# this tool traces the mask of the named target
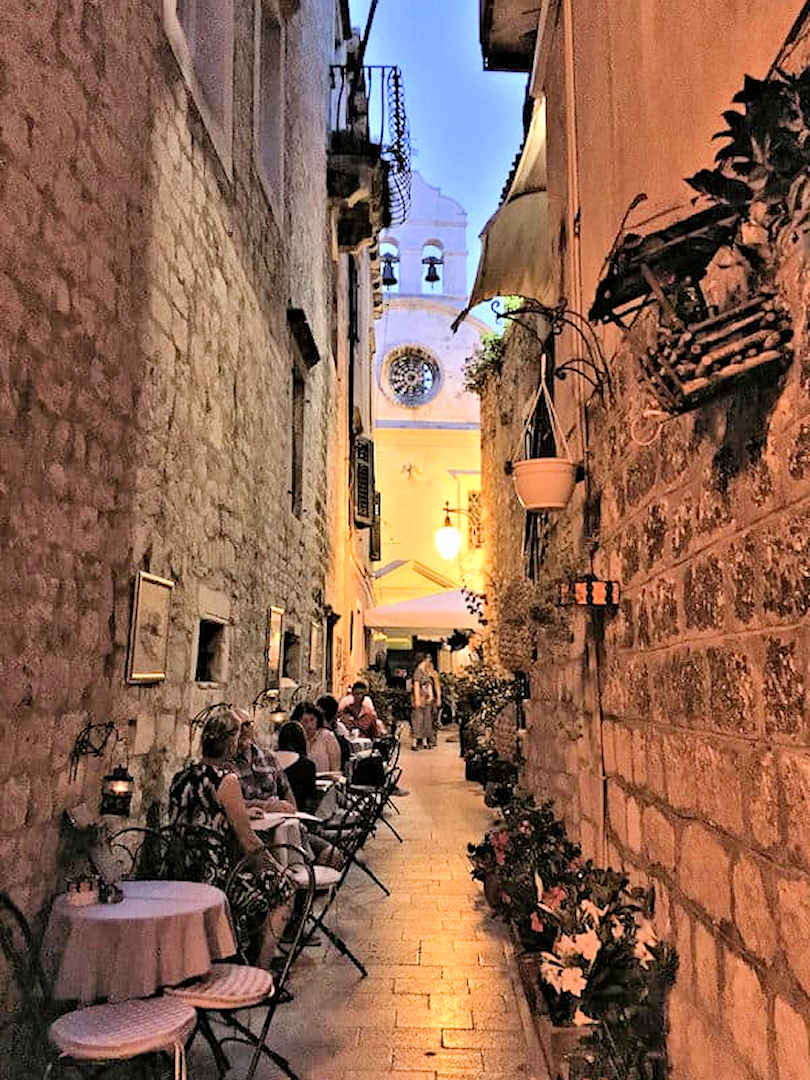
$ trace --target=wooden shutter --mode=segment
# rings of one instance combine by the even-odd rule
[[[366,437],[357,435],[354,442],[354,514],[355,526],[372,528],[374,517],[374,451],[373,442]]]
[[[370,561],[375,562],[381,561],[381,497],[379,492],[375,492],[374,497],[374,517],[369,539],[369,557]]]

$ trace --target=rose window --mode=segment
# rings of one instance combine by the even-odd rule
[[[439,390],[440,376],[439,367],[431,358],[412,353],[406,353],[392,360],[388,369],[388,384],[398,404],[410,407],[416,407],[430,401]]]

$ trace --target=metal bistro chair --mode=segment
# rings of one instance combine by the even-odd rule
[[[0,952],[13,975],[21,1006],[0,1024],[0,1039],[20,1061],[44,1066],[44,1077],[52,1076],[65,1066],[81,1070],[86,1066],[102,1072],[123,1060],[143,1057],[156,1071],[160,1053],[174,1053],[175,1079],[185,1078],[185,1043],[196,1024],[196,1011],[184,1002],[155,998],[79,1008],[59,1016],[40,962],[39,949],[26,919],[6,893],[0,893]],[[58,1058],[48,1047],[48,1041],[58,1053]]]
[[[390,891],[369,866],[365,858],[360,856],[367,840],[374,833],[379,809],[379,796],[375,789],[347,791],[345,797],[346,805],[337,809],[334,814],[316,826],[317,833],[330,841],[350,864],[355,866],[368,876],[389,897]],[[355,835],[355,826],[359,827]]]
[[[252,1045],[254,1050],[245,1080],[253,1080],[260,1059],[263,1054],[271,1060],[292,1080],[298,1080],[288,1061],[267,1045],[267,1037],[277,1006],[283,999],[284,988],[306,931],[315,893],[315,877],[302,849],[293,844],[281,844],[274,847],[269,857],[284,850],[299,856],[301,863],[283,866],[275,859],[279,875],[288,878],[300,893],[294,909],[293,922],[286,930],[291,939],[280,969],[273,975],[265,969],[238,963],[216,963],[205,977],[186,985],[166,990],[166,994],[197,1009],[198,1023],[188,1045],[199,1030],[211,1048],[220,1077],[224,1076],[231,1066],[223,1047],[232,1042]],[[259,1033],[255,1034],[238,1016],[241,1010],[266,1007],[265,1018]],[[249,863],[249,857],[243,857],[233,868],[225,885],[226,895],[237,877]],[[218,1016],[231,1032],[218,1039],[209,1020],[212,1014]]]

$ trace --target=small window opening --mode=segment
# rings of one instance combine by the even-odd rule
[[[283,671],[283,677],[290,679],[297,683],[300,672],[300,639],[297,634],[291,631],[285,631],[284,636]]]
[[[211,620],[201,619],[199,623],[198,644],[195,671],[195,682],[222,682],[224,677],[225,643],[226,624]]]
[[[297,517],[301,516],[302,509],[304,454],[304,420],[305,398],[305,381],[295,368],[292,374],[291,446],[291,484],[290,491],[292,511]]]

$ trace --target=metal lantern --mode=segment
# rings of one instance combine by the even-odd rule
[[[123,765],[119,765],[109,774],[103,778],[100,813],[128,817],[130,812],[130,805],[135,785],[133,777],[129,773],[127,767]]]
[[[435,545],[441,557],[447,560],[452,560],[457,556],[461,547],[462,539],[459,529],[452,524],[450,517],[451,512],[448,502],[445,506],[445,516],[443,526],[437,530],[434,537]]]
[[[598,579],[591,577],[587,577],[570,582],[561,583],[559,587],[559,604],[564,605],[573,605],[602,607],[618,605],[620,598],[620,583],[616,581]]]

